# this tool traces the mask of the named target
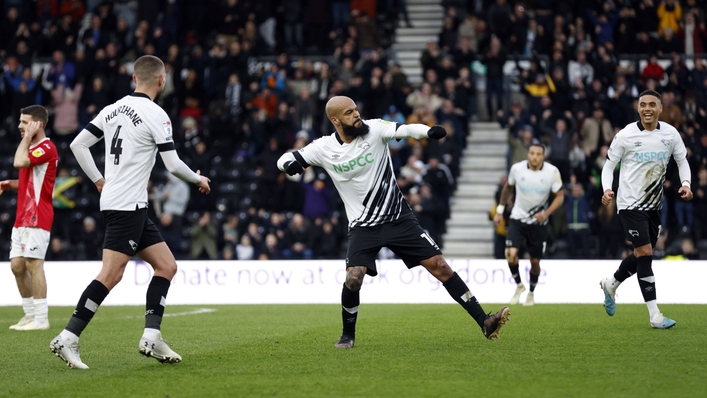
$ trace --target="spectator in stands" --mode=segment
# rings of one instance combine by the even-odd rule
[[[705,49],[707,42],[707,31],[705,27],[704,21],[697,23],[694,13],[690,12],[685,15],[684,23],[681,23],[681,27],[677,34],[677,38],[682,44],[686,56],[691,57],[697,54],[705,53]]]
[[[645,67],[641,73],[641,79],[645,82],[650,79],[652,79],[658,82],[662,81],[665,76],[665,72],[663,68],[658,64],[658,59],[656,55],[652,54],[649,58],[648,63]]]
[[[49,249],[46,254],[46,261],[70,261],[74,260],[74,257],[72,251],[69,246],[68,242],[67,242],[59,237],[53,237],[50,241]]]
[[[419,90],[416,90],[406,98],[406,104],[412,108],[414,112],[421,109],[428,113],[433,113],[442,105],[442,101],[440,97],[432,91],[432,88],[430,84],[425,82],[421,86]]]
[[[236,248],[236,254],[238,260],[252,260],[256,259],[256,251],[254,247],[250,236],[246,234],[247,235],[242,235],[240,240]]]
[[[202,259],[205,252],[207,259],[213,260],[218,259],[217,240],[218,231],[216,226],[211,217],[211,213],[208,211],[204,211],[192,225],[189,232],[191,240],[190,257],[192,259]]]
[[[598,15],[595,10],[586,9],[586,12],[589,20],[595,28],[594,31],[597,37],[597,44],[602,45],[608,41],[612,41],[614,36],[614,27],[619,19],[619,13],[617,13],[612,10],[609,2],[603,2],[604,12]]]
[[[448,166],[439,160],[441,159],[434,157],[430,157],[426,166],[423,172],[423,180],[425,184],[429,185],[433,195],[440,200],[445,221],[450,215],[450,199],[455,181],[451,171]]]
[[[331,222],[323,221],[321,224],[320,229],[317,235],[317,243],[314,248],[314,257],[318,259],[331,259],[340,258],[341,246],[338,238]]]
[[[665,57],[672,53],[680,53],[684,52],[684,43],[676,36],[674,31],[670,27],[665,27],[663,33],[659,39],[658,42],[657,54],[661,57]]]
[[[667,123],[679,129],[682,124],[683,118],[682,111],[679,106],[675,102],[675,95],[672,91],[667,91],[662,94],[662,98],[663,110],[660,114],[659,120]]]
[[[515,136],[523,126],[531,124],[530,114],[527,110],[523,109],[521,102],[518,100],[512,100],[510,110],[507,115],[501,109],[497,114],[499,124],[503,127],[509,129],[509,133],[511,133]],[[526,157],[524,154],[523,158],[517,161],[524,160]]]
[[[592,116],[585,120],[580,130],[580,135],[582,142],[582,147],[584,150],[587,157],[593,157],[601,146],[610,144],[613,139],[614,131],[610,121],[604,118],[604,112],[599,106],[592,111]]]
[[[456,47],[459,39],[458,34],[458,24],[454,18],[450,16],[445,16],[443,20],[443,24],[442,29],[438,36],[438,46],[444,53],[450,54]]]
[[[554,129],[549,126],[548,122],[551,116],[551,112],[547,110],[543,114],[543,119],[540,123],[541,128],[546,138],[550,150],[548,158],[551,163],[559,169],[562,181],[569,181],[571,170],[569,156],[570,146],[572,135],[575,130],[574,122],[570,115],[564,115],[568,118],[558,118],[555,123]]]
[[[589,63],[585,51],[579,50],[576,55],[576,60],[570,61],[568,64],[568,78],[571,85],[576,88],[587,86],[594,80],[594,67]]]
[[[98,261],[102,259],[103,245],[103,235],[97,228],[95,219],[89,216],[88,216],[83,219],[82,228],[79,239],[79,247],[82,252],[78,254],[81,260]]]
[[[590,257],[589,247],[590,239],[590,222],[592,217],[589,199],[592,195],[592,190],[585,192],[581,184],[576,182],[571,185],[571,191],[565,194],[565,200],[564,205],[566,209],[567,219],[567,234],[569,257],[577,259]]]
[[[657,6],[657,14],[659,19],[657,33],[663,34],[665,27],[670,28],[674,32],[679,29],[679,23],[682,18],[682,8],[679,1],[675,0],[664,0]]]
[[[176,233],[181,233],[183,221],[183,217],[190,198],[190,194],[189,185],[183,181],[169,173],[165,173],[167,180],[166,185],[154,187],[150,196],[157,216],[161,218],[165,214],[169,214],[168,225]]]
[[[282,249],[280,240],[274,233],[270,233],[266,235],[263,249],[259,256],[259,259],[264,260],[277,260],[282,259]]]
[[[436,69],[439,62],[441,61],[442,55],[437,43],[433,41],[429,41],[431,42],[427,42],[426,47],[422,52],[420,62],[422,66],[423,70],[423,74],[427,72],[427,70]]]
[[[290,222],[285,234],[285,247],[283,251],[284,258],[289,259],[311,259],[313,255],[312,247],[315,236],[311,228],[301,213],[296,213]]]
[[[697,181],[695,181],[695,196],[693,210],[693,217],[697,220],[694,224],[696,226],[694,232],[697,239],[703,239],[707,238],[707,168],[701,166],[697,174]]]
[[[533,137],[533,127],[529,123],[519,128],[516,136],[510,129],[508,134],[509,154],[506,170],[510,170],[510,166],[526,159],[527,159],[529,148],[532,145],[536,145],[541,143]]]
[[[111,98],[107,88],[105,88],[105,82],[102,76],[98,75],[93,77],[89,89],[85,91],[81,97],[81,105],[82,105],[80,114],[82,117],[80,122],[82,127],[95,118],[99,111],[110,104],[111,104]]]
[[[78,114],[78,105],[81,99],[83,90],[83,83],[76,84],[73,89],[64,85],[64,83],[59,83],[52,91],[52,105],[54,112],[54,125],[53,130],[57,135],[57,140],[69,142],[77,132],[79,125]]]
[[[507,59],[506,52],[502,47],[502,43],[497,37],[492,37],[489,48],[485,53],[483,62],[486,66],[486,98],[487,120],[491,120],[498,110],[503,109],[504,92],[503,77],[504,77],[503,68]],[[495,95],[495,110],[493,107],[493,99]],[[497,0],[497,2],[503,2],[506,0]]]

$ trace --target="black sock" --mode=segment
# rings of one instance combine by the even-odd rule
[[[456,301],[471,315],[480,327],[483,327],[483,323],[487,316],[480,305],[478,301],[471,293],[468,287],[455,271],[452,276],[447,281],[443,283],[444,286],[455,301]]]
[[[355,331],[358,312],[358,308],[360,304],[360,290],[354,291],[350,289],[344,284],[342,291],[342,296],[341,300],[342,304],[342,312],[343,330],[342,335],[347,335],[355,338]]]
[[[538,282],[539,274],[533,274],[531,271],[530,276],[530,292],[534,292],[536,286]]]
[[[109,290],[100,282],[96,280],[93,280],[84,291],[76,306],[75,310],[65,329],[79,336],[93,317],[98,308],[109,293]]]
[[[656,292],[654,275],[652,269],[652,256],[642,256],[637,258],[637,276],[639,285],[645,302],[656,300]]]
[[[632,253],[624,259],[623,259],[617,271],[615,272],[614,277],[617,281],[622,282],[632,275],[636,273],[638,264],[635,255]]]
[[[509,263],[508,267],[509,267],[511,273],[516,283],[519,284],[521,283],[521,279],[519,269],[519,265],[518,263],[514,264]]]
[[[148,328],[160,330],[160,327],[162,320],[166,303],[166,297],[170,285],[170,281],[163,277],[158,276],[154,276],[149,284],[146,295],[145,328]]]

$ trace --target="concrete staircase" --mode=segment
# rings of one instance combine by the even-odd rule
[[[472,123],[470,136],[461,160],[461,169],[457,190],[452,199],[451,217],[447,222],[447,232],[444,236],[444,256],[450,258],[491,258],[493,254],[493,224],[488,218],[488,213],[494,204],[494,196],[500,178],[506,173],[507,131],[495,123]]]
[[[401,16],[400,24],[396,30],[396,37],[393,45],[393,49],[396,55],[396,60],[401,64],[401,68],[407,76],[410,83],[414,86],[419,86],[422,82],[422,68],[419,61],[427,42],[432,41],[437,42],[443,23],[444,10],[439,1],[425,0],[407,0],[407,8],[413,28],[407,28]]]

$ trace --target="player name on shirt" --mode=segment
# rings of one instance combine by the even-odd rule
[[[138,124],[142,123],[142,120],[136,111],[135,111],[129,106],[125,105],[121,105],[105,116],[105,123],[108,123],[115,117],[119,114],[123,114],[132,122],[133,126],[137,126]]]

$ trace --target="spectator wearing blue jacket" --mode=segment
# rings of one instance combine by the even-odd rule
[[[603,45],[607,42],[614,40],[614,28],[619,19],[619,13],[613,13],[609,16],[606,15],[609,10],[605,9],[605,13],[596,16],[595,12],[589,9],[586,10],[588,18],[595,28],[594,33],[596,35],[598,44]]]
[[[565,200],[564,204],[567,212],[567,237],[569,254],[571,258],[589,258],[590,222],[592,216],[590,208],[589,198],[591,192],[585,193],[582,184],[576,182],[572,184],[570,194],[565,194]]]

